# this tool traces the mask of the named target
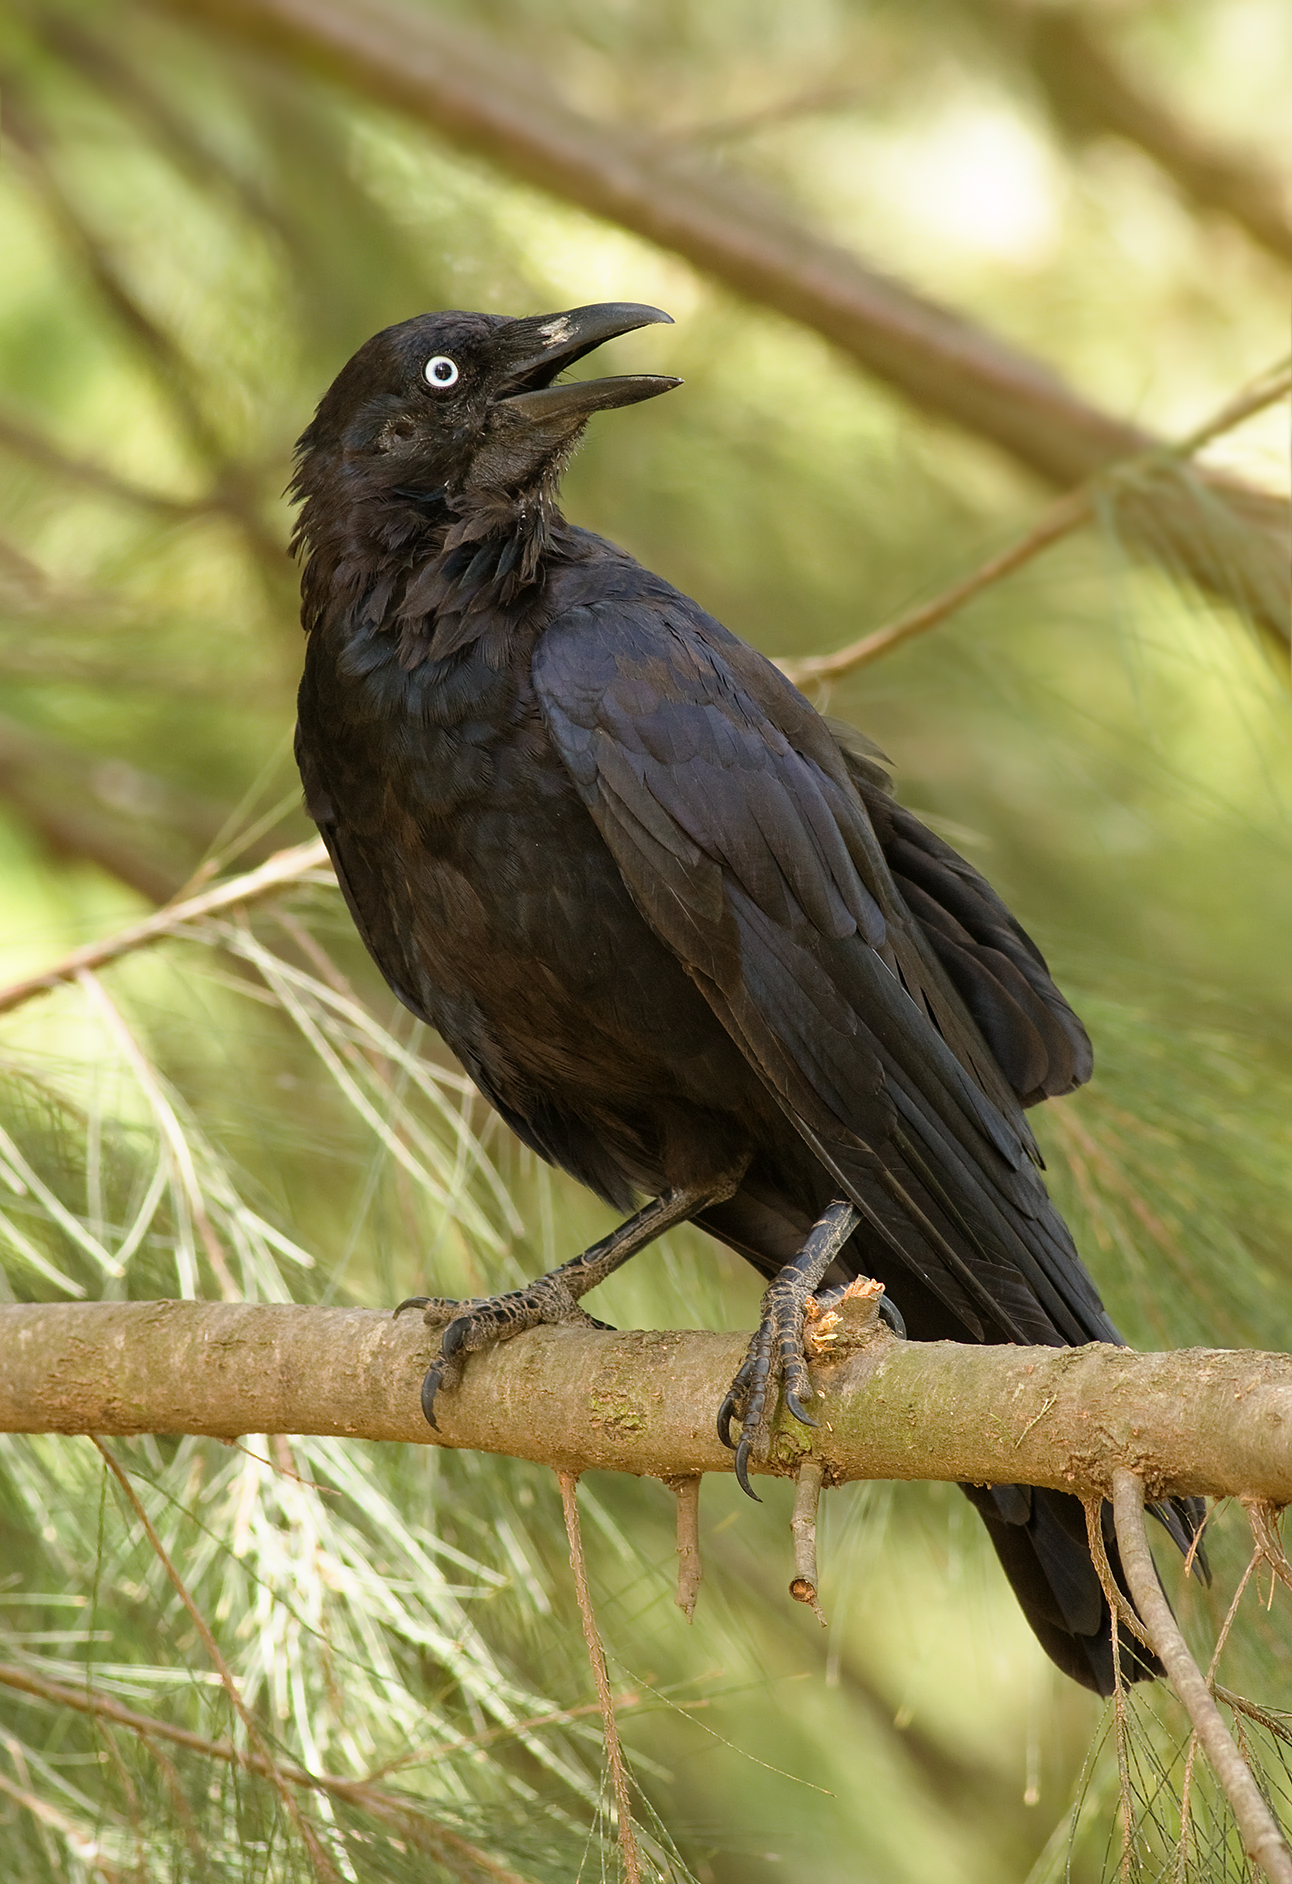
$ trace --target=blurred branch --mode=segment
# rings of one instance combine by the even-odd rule
[[[8,800],[52,852],[62,857],[95,864],[151,902],[165,902],[181,884],[184,872],[169,870],[161,859],[137,842],[124,822],[102,807],[89,782],[94,763],[0,719],[0,796]]]
[[[57,855],[95,864],[154,903],[165,904],[188,883],[200,858],[227,832],[228,808],[177,788],[118,759],[86,754],[0,715],[0,793]],[[252,835],[243,848],[250,859],[271,853],[272,837]]]
[[[1057,122],[1078,140],[1110,134],[1138,147],[1172,179],[1182,195],[1198,209],[1221,213],[1242,226],[1257,244],[1285,264],[1292,262],[1292,218],[1282,181],[1254,158],[1219,143],[1179,119],[1167,105],[1147,92],[1104,42],[1088,10],[1079,5],[1038,4],[1036,0],[966,0],[970,11],[1027,64]]]
[[[1149,471],[1166,461],[1185,462],[1210,442],[1288,395],[1292,388],[1292,369],[1279,367],[1252,389],[1233,398],[1210,420],[1174,446],[1164,446],[1108,470],[1052,504],[1029,531],[938,596],[829,655],[777,661],[783,672],[797,685],[838,679],[867,665],[898,646],[945,621],[968,602],[1095,517],[1101,494],[1116,496],[1118,484],[1139,471]]]
[[[235,517],[268,580],[281,589],[288,565],[286,547],[264,523],[246,467],[229,458],[195,393],[190,365],[174,340],[138,301],[107,248],[88,227],[58,178],[52,162],[50,144],[29,99],[11,75],[6,75],[3,134],[23,161],[24,173],[38,195],[64,247],[80,266],[169,399],[195,450],[214,472],[213,506]]]
[[[34,24],[42,40],[120,111],[134,119],[183,174],[198,186],[208,186],[214,176],[252,219],[271,228],[289,251],[297,248],[297,233],[252,178],[232,168],[212,145],[200,138],[191,119],[183,114],[103,37],[88,31],[65,12],[40,17]]]
[[[854,111],[880,89],[879,75],[873,71],[868,72],[866,85],[836,83],[815,85],[751,111],[720,119],[713,119],[680,127],[673,134],[692,146],[718,145],[755,136],[765,130],[813,116]]]
[[[811,327],[921,407],[1001,446],[1022,464],[1061,488],[1080,482],[1111,462],[1152,449],[1153,436],[1085,401],[1042,363],[800,226],[792,210],[757,186],[654,137],[579,115],[555,96],[543,72],[487,39],[394,0],[155,0],[164,10],[321,73],[348,90],[408,113],[445,137],[522,179],[680,254],[736,291]],[[1287,643],[1286,609],[1265,599],[1285,586],[1289,504],[1229,476],[1201,473],[1228,515],[1254,570],[1264,626]],[[1178,491],[1163,491],[1148,498],[1137,544],[1206,586],[1231,594]]]
[[[30,999],[158,941],[175,936],[185,925],[231,908],[244,906],[306,878],[313,871],[330,868],[326,848],[319,838],[279,852],[257,869],[202,891],[181,902],[168,904],[155,914],[111,936],[76,949],[49,970],[0,990],[0,1013],[11,1011]]]
[[[46,596],[51,585],[44,571],[15,546],[0,537],[0,579],[10,591],[7,601],[17,600],[23,606],[34,603]]]
[[[430,1817],[424,1802],[380,1788],[366,1780],[310,1772],[287,1760],[273,1762],[275,1773],[294,1786],[324,1792],[401,1829],[403,1835],[454,1873],[476,1884],[480,1872],[502,1884],[528,1884],[526,1880],[457,1833]],[[146,1747],[157,1740],[267,1778],[270,1766],[264,1755],[239,1749],[227,1740],[214,1741],[152,1715],[146,1715],[84,1685],[75,1688],[50,1680],[27,1667],[0,1663],[0,1685],[60,1708],[68,1708],[135,1733]],[[619,1706],[631,1704],[637,1696],[618,1701]]]
[[[178,499],[121,477],[108,468],[88,460],[69,456],[55,444],[11,414],[0,412],[0,447],[22,457],[66,481],[83,485],[133,505],[176,520],[188,520],[197,516],[227,512],[229,506],[226,496],[214,494],[194,499]]]
[[[420,1381],[438,1346],[438,1332],[371,1310],[153,1300],[153,1302],[0,1306],[0,1430],[60,1433],[307,1433],[481,1449],[542,1463],[558,1471],[613,1470],[667,1479],[732,1469],[732,1454],[719,1443],[712,1416],[745,1351],[741,1333],[537,1329],[470,1359],[463,1382],[446,1397],[435,1434],[420,1409]],[[1169,1491],[1292,1502],[1292,1356],[1207,1349],[1145,1355],[1094,1343],[1080,1350],[901,1341],[883,1331],[812,1366],[820,1426],[810,1434],[782,1412],[760,1471],[792,1477],[807,1457],[820,1462],[827,1484],[860,1478],[1029,1483],[1076,1492],[1106,1491],[1116,1469],[1134,1470],[1156,1497]]]

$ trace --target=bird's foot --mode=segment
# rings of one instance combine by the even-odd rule
[[[796,1278],[784,1271],[763,1295],[761,1321],[718,1414],[718,1432],[723,1444],[736,1451],[735,1471],[739,1484],[748,1495],[758,1501],[748,1479],[748,1460],[766,1458],[778,1387],[788,1410],[805,1426],[818,1424],[802,1404],[815,1397],[803,1355],[804,1318],[808,1291],[795,1288]],[[733,1442],[730,1426],[739,1420],[740,1439]]]
[[[422,1308],[425,1325],[444,1328],[440,1353],[424,1378],[420,1401],[428,1423],[438,1431],[433,1405],[440,1388],[453,1389],[460,1380],[467,1355],[541,1325],[576,1325],[607,1331],[611,1326],[589,1315],[581,1307],[559,1270],[545,1275],[525,1287],[491,1298],[463,1299],[415,1297],[405,1299],[393,1312],[397,1316],[408,1308]]]
[[[848,1202],[834,1202],[816,1225],[798,1258],[785,1266],[763,1295],[760,1324],[718,1413],[718,1435],[724,1445],[736,1451],[735,1472],[742,1489],[758,1502],[748,1478],[749,1460],[766,1458],[778,1388],[790,1413],[803,1425],[814,1427],[817,1423],[805,1406],[814,1396],[804,1353],[804,1327],[808,1301],[859,1219],[859,1212]],[[731,1427],[739,1419],[740,1439],[732,1441]]]
[[[579,1307],[579,1298],[600,1284],[622,1263],[669,1228],[733,1194],[744,1166],[703,1185],[670,1190],[659,1196],[605,1238],[560,1267],[523,1288],[492,1298],[461,1300],[433,1297],[411,1297],[394,1310],[396,1315],[413,1306],[423,1309],[426,1325],[444,1327],[440,1353],[425,1377],[421,1398],[428,1424],[438,1430],[433,1408],[438,1391],[458,1384],[467,1355],[540,1325],[576,1325],[609,1332],[612,1326],[596,1319]]]

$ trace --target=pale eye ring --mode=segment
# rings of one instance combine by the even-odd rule
[[[427,360],[423,370],[423,375],[428,385],[437,390],[444,390],[454,385],[459,379],[459,369],[455,361],[448,356],[436,355]]]

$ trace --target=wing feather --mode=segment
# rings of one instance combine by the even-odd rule
[[[678,596],[618,597],[568,609],[549,624],[534,651],[534,682],[548,729],[646,921],[684,965],[759,1076],[868,1219],[978,1338],[1076,1342],[1117,1337],[1035,1170],[1035,1152],[1015,1091],[1052,1077],[1070,1038],[1037,990],[1045,966],[997,899],[987,901],[934,851],[927,865],[904,827],[894,833],[919,910],[907,908],[855,778],[824,723],[770,665]],[[968,956],[997,992],[983,1028],[926,931]],[[1023,1043],[1003,1075],[984,1043],[994,1032]],[[935,896],[926,885],[937,871],[952,878],[947,894]]]

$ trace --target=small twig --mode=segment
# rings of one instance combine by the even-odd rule
[[[328,855],[320,838],[278,852],[259,868],[207,889],[183,902],[171,903],[136,924],[71,952],[52,968],[0,990],[0,1013],[11,1011],[33,997],[146,946],[172,936],[185,925],[216,912],[257,900],[303,878],[310,870],[328,868]]]
[[[699,1501],[701,1480],[699,1475],[676,1478],[668,1481],[676,1499],[676,1550],[678,1561],[678,1579],[675,1603],[692,1622],[703,1574],[699,1532]]]
[[[1292,1855],[1249,1767],[1222,1718],[1207,1683],[1190,1652],[1159,1582],[1145,1533],[1142,1483],[1135,1474],[1119,1467],[1112,1475],[1112,1498],[1117,1537],[1128,1584],[1156,1652],[1187,1711],[1232,1808],[1248,1858],[1275,1884],[1292,1884]]]
[[[1192,1779],[1200,1742],[1196,1728],[1191,1732],[1187,1748],[1180,1797],[1180,1836],[1177,1852],[1176,1884],[1186,1884],[1190,1832]],[[1236,1617],[1246,1587],[1262,1558],[1259,1546],[1253,1552],[1235,1592],[1219,1632],[1206,1675],[1207,1688],[1214,1694],[1218,1693],[1215,1677],[1220,1658]],[[1190,1564],[1186,1562],[1185,1575],[1189,1574]],[[1200,1532],[1195,1535],[1194,1547],[1200,1536]]]
[[[1035,558],[1042,551],[1092,518],[1099,490],[1139,469],[1150,468],[1164,460],[1185,461],[1225,432],[1287,395],[1292,386],[1292,372],[1282,365],[1233,398],[1201,426],[1181,440],[1117,462],[1054,502],[1024,535],[936,597],[830,655],[778,660],[777,665],[795,685],[835,680],[864,667],[902,643],[940,624],[980,593]]]
[[[818,1597],[818,1576],[816,1552],[816,1522],[822,1482],[822,1467],[816,1459],[804,1459],[798,1468],[791,1522],[795,1561],[795,1574],[789,1585],[789,1592],[794,1599],[810,1607],[823,1627],[829,1626]]]
[[[264,1769],[304,1845],[317,1873],[325,1884],[340,1884],[340,1876],[305,1817],[240,1694],[233,1672],[224,1658],[205,1619],[166,1550],[128,1476],[106,1445],[92,1433],[91,1440],[122,1488],[164,1570],[190,1616],[224,1688],[250,1739],[265,1764]]]
[[[558,1475],[577,1601],[602,1716],[606,1753],[615,1797],[619,1839],[627,1884],[643,1884],[640,1860],[632,1820],[628,1773],[618,1736],[613,1697],[609,1683],[604,1650],[596,1622],[583,1554],[577,1499],[578,1474],[562,1471]]]
[[[1152,1645],[1142,1621],[1116,1581],[1108,1558],[1102,1527],[1102,1511],[1105,1501],[1101,1494],[1083,1498],[1089,1548],[1100,1583],[1114,1619],[1118,1619],[1141,1644],[1151,1649]],[[1119,1647],[1116,1628],[1113,1632],[1114,1662],[1118,1660]]]
[[[926,604],[921,605],[832,654],[780,661],[776,663],[795,685],[839,679],[867,665],[904,642],[935,627],[975,597],[1089,519],[1094,508],[1089,490],[1084,486],[1054,502],[1026,534]]]

